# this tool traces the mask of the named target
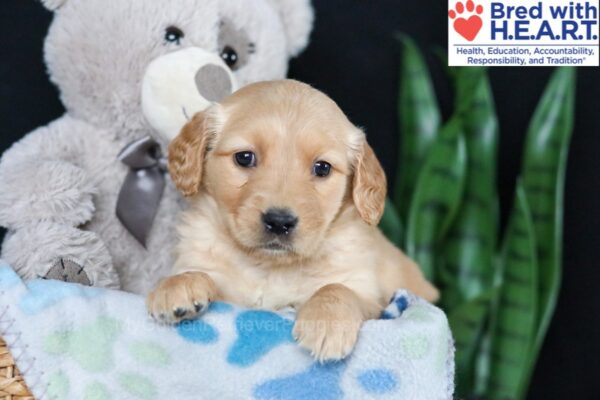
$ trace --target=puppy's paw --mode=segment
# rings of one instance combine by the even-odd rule
[[[324,304],[315,299],[311,299],[300,311],[294,326],[293,335],[300,346],[308,350],[315,359],[321,362],[340,360],[349,355],[354,348],[363,319],[361,312],[350,305],[342,304]]]
[[[165,279],[148,296],[146,300],[147,309],[152,318],[162,323],[173,324],[184,320],[196,318],[206,310],[211,300],[213,300],[216,294],[216,289],[214,283],[210,277],[204,273],[200,272],[188,272],[181,274],[172,276]]]

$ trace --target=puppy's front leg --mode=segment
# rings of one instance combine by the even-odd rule
[[[300,346],[308,349],[315,358],[320,361],[339,360],[350,354],[356,342],[361,325],[365,320],[375,316],[377,312],[378,306],[374,304],[369,304],[363,300],[352,290],[341,284],[330,284],[321,288],[300,308],[294,328],[293,334]]]
[[[191,319],[198,316],[207,309],[209,302],[215,299],[217,295],[217,291],[215,283],[206,273],[200,272],[187,272],[165,278],[148,296],[146,300],[146,304],[148,311],[153,318],[161,322],[168,323],[175,323],[185,319]]]

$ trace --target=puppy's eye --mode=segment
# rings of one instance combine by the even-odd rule
[[[177,27],[173,26],[171,26],[166,29],[164,38],[166,42],[170,43],[174,43],[178,45],[182,44],[181,43],[181,40],[185,35],[183,31]]]
[[[243,152],[239,152],[234,155],[235,162],[240,166],[245,168],[249,168],[257,166],[256,165],[256,157],[255,153],[249,151],[245,151]]]
[[[238,62],[239,58],[237,51],[230,46],[225,46],[221,53],[221,57],[228,67],[232,69],[234,69]]]
[[[328,163],[324,161],[318,161],[314,164],[313,169],[313,174],[318,177],[325,177],[329,175],[331,171],[331,165]]]

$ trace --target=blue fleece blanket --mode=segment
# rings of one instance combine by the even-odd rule
[[[143,299],[131,294],[45,280],[21,281],[7,265],[0,265],[0,333],[7,343],[28,385],[37,399],[83,400],[224,399],[289,400],[388,399],[443,400],[452,398],[454,371],[452,338],[444,312],[402,290],[397,293],[380,320],[369,321],[363,326],[355,351],[343,362],[319,364],[295,344],[292,337],[293,315],[257,310],[241,309],[225,303],[214,303],[201,320],[186,322],[174,327],[158,326],[147,317]]]

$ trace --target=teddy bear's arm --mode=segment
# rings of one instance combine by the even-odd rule
[[[14,145],[5,153],[0,161],[0,225],[12,230],[40,221],[55,222],[75,227],[90,220],[94,211],[93,197],[94,187],[85,170],[77,164],[84,150],[84,142],[81,138],[81,131],[75,122],[67,118],[63,118],[45,127],[39,128]]]

